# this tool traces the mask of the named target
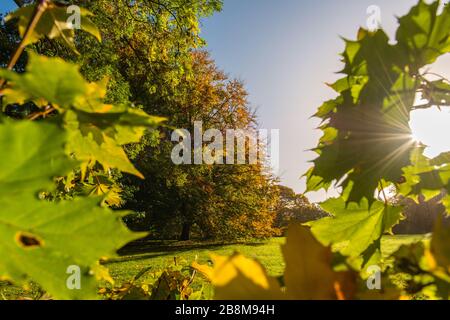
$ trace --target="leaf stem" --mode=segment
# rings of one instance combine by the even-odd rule
[[[23,52],[27,44],[28,39],[30,38],[36,26],[43,14],[47,8],[50,0],[39,0],[39,3],[36,8],[32,19],[31,20],[19,45],[11,59],[7,67],[8,70],[12,70],[16,64]],[[6,82],[3,78],[0,81],[0,89],[4,86]]]
[[[28,118],[29,120],[33,121],[41,117],[41,116],[44,117],[48,115],[56,110],[54,107],[48,107],[43,111],[39,111],[30,115]]]
[[[389,205],[388,204],[388,199],[386,194],[385,191],[382,181],[380,179],[379,183],[382,195],[383,195],[385,206]]]

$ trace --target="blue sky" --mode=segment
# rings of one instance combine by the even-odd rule
[[[208,49],[219,66],[232,76],[244,81],[249,92],[252,106],[257,108],[261,127],[267,129],[280,129],[281,152],[280,156],[281,168],[280,174],[282,182],[300,192],[304,190],[305,182],[299,178],[311,165],[307,162],[315,158],[313,153],[305,151],[315,146],[321,133],[316,129],[318,122],[310,117],[322,102],[335,96],[324,82],[333,82],[339,76],[334,73],[341,68],[338,55],[343,49],[343,43],[339,36],[354,38],[359,26],[365,26],[368,17],[367,8],[372,4],[380,7],[383,28],[393,37],[397,24],[395,17],[406,13],[417,0],[225,0],[223,11],[202,22],[202,35],[208,42]],[[450,128],[447,124],[450,119],[450,114],[433,112],[413,114],[413,127],[418,138],[432,142],[435,146],[434,153],[450,149],[450,139],[441,139],[450,135]],[[435,70],[450,77],[450,61],[447,56],[436,64]],[[4,11],[14,7],[12,0],[1,0],[0,9]],[[309,194],[312,201],[318,201],[324,198],[325,193]],[[430,127],[439,123],[441,129],[436,133],[430,132]],[[442,127],[449,132],[443,134]]]
[[[304,191],[305,181],[299,178],[310,166],[308,162],[315,157],[314,153],[304,151],[315,146],[321,133],[316,129],[318,121],[309,118],[324,101],[335,95],[324,83],[336,80],[338,76],[334,72],[339,71],[341,67],[338,54],[343,51],[343,43],[339,36],[354,39],[359,26],[366,26],[368,6],[375,4],[380,7],[383,28],[393,37],[398,22],[395,17],[406,13],[417,0],[225,0],[224,11],[203,22],[203,35],[208,41],[208,47],[219,66],[234,76],[246,81],[252,104],[257,107],[262,128],[280,128],[281,152],[281,176],[282,182],[300,192]],[[308,194],[312,201],[318,201],[324,198],[324,193]],[[428,125],[437,119],[436,114],[427,117]],[[412,118],[423,118],[423,114]],[[449,71],[450,62],[445,67]]]
[[[1,0],[0,8],[2,13],[10,11],[17,7],[14,3],[14,1],[10,0]]]

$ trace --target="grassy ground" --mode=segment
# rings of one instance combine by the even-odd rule
[[[169,264],[173,263],[175,257],[180,260],[190,264],[191,262],[196,260],[202,264],[207,263],[211,253],[222,255],[230,255],[237,251],[249,257],[257,258],[266,268],[270,275],[277,276],[283,274],[284,266],[280,246],[286,240],[283,238],[273,238],[265,242],[257,242],[244,244],[230,245],[205,245],[201,246],[196,244],[188,245],[179,245],[175,244],[164,247],[164,251],[160,251],[156,248],[155,252],[121,257],[108,265],[114,278],[119,281],[129,279],[132,275],[137,273],[145,267],[151,266],[156,270],[161,269]],[[382,241],[382,251],[385,258],[394,252],[402,245],[422,240],[424,236],[385,236]]]
[[[137,251],[144,250],[148,253],[131,252],[133,255],[126,255],[113,262],[108,264],[111,274],[118,282],[129,280],[141,270],[149,266],[154,270],[160,270],[174,263],[175,258],[180,263],[189,266],[192,262],[196,260],[201,264],[206,264],[210,259],[210,253],[227,256],[237,252],[241,253],[248,257],[252,257],[257,259],[263,264],[270,275],[274,276],[278,276],[282,275],[285,267],[281,252],[280,245],[285,242],[285,238],[274,238],[264,242],[256,242],[241,244],[227,245],[215,244],[175,243],[163,246],[157,246],[151,245],[147,248],[137,247]],[[382,253],[385,258],[398,250],[400,246],[423,240],[425,236],[385,236],[382,241]],[[210,285],[204,280],[202,276],[197,276],[192,286],[196,290],[203,290],[203,294],[204,298],[212,298],[213,293]],[[151,280],[151,272],[142,278],[142,281]]]
[[[274,238],[264,242],[254,242],[242,244],[226,245],[221,244],[175,243],[164,243],[163,245],[153,243],[128,248],[124,255],[116,259],[109,262],[107,266],[110,270],[111,276],[116,280],[117,284],[124,282],[131,279],[142,270],[151,266],[151,270],[140,279],[144,281],[152,279],[152,271],[156,272],[165,268],[169,265],[173,265],[175,260],[180,264],[188,266],[195,260],[202,264],[207,263],[210,258],[210,254],[213,253],[220,255],[230,255],[237,251],[249,257],[257,258],[266,268],[269,274],[274,276],[278,276],[282,274],[284,269],[284,264],[281,253],[280,246],[286,240],[283,238]],[[396,251],[401,245],[419,241],[425,237],[422,236],[395,236],[391,237],[384,237],[382,243],[382,252],[385,257]],[[18,288],[0,283],[0,298],[14,298],[23,292]],[[211,294],[209,286],[201,276],[197,276],[193,285],[194,289],[205,288],[205,296],[207,297]]]
[[[196,260],[201,264],[207,263],[210,259],[210,253],[226,256],[238,252],[250,257],[257,258],[267,269],[269,273],[274,275],[281,274],[284,268],[283,262],[280,249],[280,245],[284,242],[284,238],[274,238],[264,242],[254,242],[242,244],[227,245],[215,244],[187,244],[183,243],[164,246],[162,250],[156,247],[154,252],[127,256],[123,256],[108,264],[112,276],[119,281],[129,279],[131,275],[135,274],[146,267],[151,266],[156,270],[162,269],[166,266],[174,263],[174,257],[180,262],[188,265]]]

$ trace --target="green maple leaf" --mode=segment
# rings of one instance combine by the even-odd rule
[[[7,103],[21,103],[32,100],[39,105],[45,105],[50,104],[64,115],[65,128],[68,132],[69,138],[67,149],[69,155],[74,155],[82,164],[82,169],[99,162],[106,170],[113,168],[144,178],[141,174],[130,161],[123,148],[125,144],[138,143],[148,129],[157,127],[164,119],[159,117],[151,116],[141,110],[123,105],[117,106],[103,103],[107,92],[107,78],[97,83],[87,83],[80,73],[77,66],[66,62],[59,58],[50,58],[31,53],[30,60],[25,73],[19,74],[6,70],[0,70],[0,75],[9,81],[9,85],[3,92]]]
[[[32,33],[25,43],[27,45],[35,42],[47,36],[50,39],[60,39],[73,50],[77,52],[74,45],[75,30],[69,22],[71,14],[67,12],[67,8],[63,6],[58,6],[50,2],[47,6]],[[33,5],[29,5],[18,9],[14,12],[8,15],[5,20],[8,21],[17,18],[18,22],[19,33],[23,37],[32,18],[36,9],[37,4]],[[96,37],[98,41],[101,41],[100,31],[98,29],[88,17],[93,14],[86,10],[87,9],[80,8],[80,28],[85,31]]]
[[[409,112],[413,105],[418,83],[397,65],[398,55],[397,48],[389,44],[389,40],[385,32],[370,33],[364,30],[360,30],[357,41],[346,41],[347,46],[343,55],[346,65],[343,72],[348,75],[330,86],[341,95],[334,100],[326,102],[317,113],[324,123],[321,128],[325,133],[316,150],[319,156],[314,162],[314,167],[309,177],[322,178],[322,185],[326,185],[341,180],[343,188],[351,187],[347,201],[359,203],[363,198],[374,202],[374,193],[380,180],[394,182],[401,178],[403,167],[409,164],[409,155],[413,147],[409,122]]]
[[[411,198],[418,202],[419,195],[423,196],[425,201],[427,201],[443,193],[444,190],[450,191],[450,166],[448,163],[449,157],[449,153],[443,153],[432,160],[423,155],[425,147],[421,146],[417,146],[411,155],[411,165],[403,168],[403,175],[404,179],[403,183],[399,185],[398,192],[402,196]],[[443,204],[448,208],[447,203],[447,195],[443,200]]]
[[[445,269],[449,276],[450,281],[450,228],[443,225],[442,217],[436,222],[431,243],[431,251],[433,254],[437,264],[441,267]]]
[[[320,241],[326,245],[336,244],[340,243],[344,245],[339,251],[346,256],[357,257],[366,253],[368,259],[379,250],[381,237],[388,232],[400,221],[402,208],[387,206],[384,203],[377,201],[370,207],[367,200],[363,200],[360,206],[352,202],[347,207],[346,202],[343,198],[337,199],[330,199],[320,204],[323,209],[334,216],[310,223],[313,233]]]
[[[55,125],[38,125],[33,123],[23,122],[12,123],[8,121],[0,125],[0,144],[2,152],[0,159],[0,195],[8,194],[20,196],[23,194],[41,191],[52,186],[54,177],[64,175],[72,169],[73,169],[76,163],[67,158],[64,152],[65,136],[63,131]]]
[[[345,40],[346,47],[342,55],[345,66],[341,72],[345,77],[330,85],[339,95],[336,99],[325,102],[315,115],[322,120],[321,129],[324,134],[315,150],[319,156],[314,160],[314,168],[307,174],[309,191],[341,181],[342,188],[350,190],[346,201],[358,203],[365,198],[370,202],[375,201],[374,194],[380,180],[396,184],[405,175],[412,178],[400,188],[416,193],[421,190],[431,196],[436,194],[439,183],[432,177],[447,175],[442,168],[435,172],[416,173],[404,172],[403,168],[412,166],[410,156],[415,147],[411,134],[409,123],[417,92],[421,89],[424,98],[436,105],[445,105],[448,100],[449,85],[443,80],[427,83],[426,87],[420,80],[420,69],[433,62],[440,56],[450,51],[450,7],[446,6],[441,14],[438,14],[439,1],[427,4],[422,0],[408,14],[399,19],[400,25],[396,35],[397,43],[391,44],[387,35],[382,30],[372,33],[360,28],[356,41]],[[418,180],[422,181],[420,188],[412,188],[418,184]],[[440,188],[447,188],[446,183],[441,183]]]
[[[162,118],[149,116],[145,112],[138,110],[129,108],[126,108],[104,114],[94,113],[87,113],[82,111],[72,110],[67,111],[65,117],[66,128],[69,135],[68,152],[73,155],[86,166],[97,162],[101,164],[105,170],[113,168],[144,178],[142,174],[138,171],[130,161],[121,145],[138,142],[148,128],[155,127],[164,120]]]
[[[6,104],[19,103],[21,104],[27,101],[34,101],[39,105],[51,104],[57,108],[68,108],[76,102],[77,98],[87,93],[87,85],[80,73],[77,66],[67,62],[60,58],[50,58],[29,52],[29,61],[25,73],[21,74],[6,70],[0,70],[0,76],[9,81],[8,87],[3,90]]]
[[[430,105],[436,106],[440,108],[442,106],[446,106],[446,107],[450,106],[450,85],[446,80],[441,79],[436,81],[427,82],[425,86],[425,90],[423,90],[422,94],[422,98],[428,101]]]
[[[82,195],[103,197],[103,203],[104,203],[111,207],[120,207],[123,203],[123,202],[120,196],[122,189],[117,185],[113,182],[107,176],[103,175],[94,175],[96,176],[90,177],[89,182],[77,187],[77,191],[81,193]]]
[[[421,0],[418,4],[412,8],[408,14],[398,19],[401,26],[399,26],[396,37],[399,45],[405,48],[408,53],[412,65],[417,69],[436,61],[438,57],[450,51],[450,6],[446,5],[443,11],[440,15],[437,14],[440,1],[435,1],[429,4]]]
[[[2,151],[2,157],[0,161],[0,254],[2,258],[0,262],[0,277],[21,283],[31,279],[37,282],[52,294],[55,298],[66,299],[87,299],[96,298],[96,265],[100,258],[114,256],[117,249],[142,235],[129,232],[121,220],[124,213],[116,212],[99,206],[100,199],[88,198],[54,203],[39,199],[39,192],[51,189],[53,177],[67,174],[76,164],[65,155],[64,148],[66,141],[64,131],[56,125],[50,124],[27,122],[11,123],[7,122],[0,125],[0,147]],[[80,280],[81,288],[73,290],[67,286],[69,266],[77,266],[81,269]]]

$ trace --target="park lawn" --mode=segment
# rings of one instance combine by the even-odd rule
[[[194,243],[181,245],[175,244],[168,251],[166,246],[164,251],[137,255],[125,256],[119,258],[108,264],[112,276],[119,281],[129,279],[133,274],[137,273],[145,267],[152,266],[154,270],[164,269],[168,265],[174,264],[175,257],[179,263],[189,266],[194,260],[201,264],[208,264],[210,261],[210,255],[213,254],[225,256],[229,256],[236,252],[243,254],[248,257],[257,259],[266,267],[269,274],[274,275],[282,274],[284,267],[280,246],[284,243],[285,238],[273,238],[269,240],[258,242],[254,241],[249,243],[225,245],[221,244],[213,244],[207,245]]]
[[[282,276],[285,267],[280,246],[285,242],[285,238],[273,238],[264,242],[254,242],[245,244],[225,245],[207,245],[202,248],[195,244],[183,246],[177,250],[178,245],[173,245],[173,251],[154,252],[154,253],[122,257],[114,262],[108,264],[111,274],[119,283],[130,279],[141,270],[149,266],[154,270],[160,270],[169,265],[174,264],[175,257],[179,263],[183,263],[187,267],[195,260],[201,264],[206,264],[210,262],[210,255],[213,254],[228,256],[236,252],[243,254],[246,256],[258,259],[266,269],[269,275],[274,276]],[[427,236],[419,235],[410,235],[406,236],[385,236],[382,240],[382,249],[383,257],[387,258],[393,253],[398,250],[401,246],[424,240]],[[203,277],[200,275],[196,277],[192,287],[197,290],[205,289],[205,295],[207,299],[212,294],[210,286]],[[145,276],[141,280],[150,279]]]
[[[281,252],[280,246],[285,242],[285,238],[273,238],[263,242],[253,242],[245,244],[227,245],[208,245],[203,248],[193,245],[182,246],[177,250],[177,245],[173,245],[173,251],[167,252],[167,251],[121,257],[108,264],[112,276],[119,281],[130,279],[134,275],[144,268],[151,266],[156,270],[162,269],[166,266],[174,263],[174,258],[178,259],[182,263],[186,263],[189,265],[196,260],[201,264],[209,263],[211,254],[227,256],[237,252],[249,257],[258,259],[265,267],[270,276],[278,276],[282,274],[284,269],[284,263]],[[400,246],[423,240],[425,236],[419,235],[407,236],[385,236],[382,240],[382,251],[385,258],[395,252]]]
[[[206,264],[210,262],[210,253],[214,254],[228,256],[236,252],[242,253],[246,256],[258,259],[265,267],[270,276],[279,276],[283,274],[284,267],[284,263],[281,252],[280,246],[285,242],[285,238],[273,238],[263,242],[252,242],[240,244],[222,245],[224,244],[178,243],[174,243],[160,247],[156,246],[149,246],[143,253],[126,255],[120,257],[112,260],[106,264],[110,271],[111,276],[115,279],[117,285],[130,280],[142,270],[150,267],[150,270],[139,279],[139,281],[148,282],[154,279],[154,274],[175,263],[185,266],[185,271],[189,272],[189,266],[194,260],[202,264]],[[382,241],[382,253],[385,258],[394,252],[402,245],[420,241],[424,239],[424,236],[385,236]],[[193,286],[194,290],[203,290],[204,298],[212,298],[212,293],[211,286],[201,275],[197,275],[194,281]],[[18,288],[0,283],[0,298],[12,299],[16,298],[24,292]]]

